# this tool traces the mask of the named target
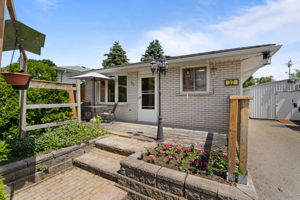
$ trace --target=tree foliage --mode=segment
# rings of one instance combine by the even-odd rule
[[[245,88],[251,86],[265,83],[272,82],[273,80],[273,76],[269,76],[257,78],[253,78],[253,76],[250,77],[244,82],[243,87]]]
[[[103,55],[107,57],[107,58],[102,61],[102,65],[104,68],[113,67],[111,66],[116,66],[120,65],[129,64],[129,60],[126,55],[126,50],[125,52],[118,41],[117,41],[115,42],[114,43],[112,49],[111,47],[109,53]]]
[[[160,40],[153,40],[149,45],[146,50],[144,55],[142,55],[141,61],[149,61],[155,59],[153,60],[157,60],[160,59],[164,57],[164,52],[162,47],[159,41]]]
[[[290,74],[291,78],[300,78],[300,70],[296,69],[294,70],[295,72]]]
[[[12,139],[17,138],[18,134],[19,110],[19,98],[18,91],[14,90],[10,85],[6,84],[4,80],[1,75],[0,80],[0,139]],[[53,108],[51,109],[35,109],[27,111],[27,118],[26,120],[28,125],[47,123],[58,121],[62,121],[70,118],[71,114],[71,108]],[[43,89],[33,88],[29,88],[27,94],[27,104],[39,104],[62,103],[69,103],[69,95],[67,91],[63,90]],[[56,72],[54,68],[45,64],[47,62],[35,60],[29,60],[27,65],[28,69],[28,73],[32,74],[35,73],[40,73],[41,76],[32,78],[35,79],[50,81],[56,81],[57,77]],[[18,62],[6,67],[10,71],[19,71],[19,66]],[[32,134],[41,132],[41,130],[31,132]]]

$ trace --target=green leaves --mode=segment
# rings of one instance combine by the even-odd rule
[[[102,65],[104,68],[113,67],[111,66],[116,66],[120,65],[129,64],[129,60],[126,55],[126,50],[125,52],[121,46],[118,41],[116,43],[115,41],[112,48],[111,48],[109,53],[103,55],[107,57],[107,58],[102,61]]]
[[[141,61],[150,61],[154,59],[155,60],[156,60],[160,59],[164,57],[164,52],[160,43],[159,40],[153,40],[149,45],[146,50],[144,55],[142,55]]]
[[[0,162],[3,161],[7,160],[8,158],[8,154],[9,154],[11,150],[9,149],[9,145],[4,141],[0,141]]]

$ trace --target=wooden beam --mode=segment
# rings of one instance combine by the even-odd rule
[[[35,82],[30,82],[29,88],[37,88],[52,89],[68,90],[76,90],[76,87],[65,86],[55,85],[51,85],[50,83],[50,85],[46,83],[41,83],[43,84]]]
[[[4,37],[5,22],[5,18],[6,4],[6,0],[1,0],[0,5],[0,66],[1,68],[2,58],[3,47]]]
[[[237,131],[238,113],[238,100],[236,99],[231,99],[230,102],[229,124],[228,149],[228,170],[229,174],[233,174],[235,173],[236,159],[236,153]]]
[[[19,136],[22,140],[26,135],[26,110],[27,94],[27,90],[19,90],[19,100],[20,108],[19,125]],[[27,62],[24,58],[23,53],[20,57],[20,70],[24,70],[25,74],[27,71]]]
[[[52,81],[40,80],[31,80],[32,83],[43,84],[52,85],[56,85],[54,86],[59,85],[68,86],[72,86],[75,84],[71,83],[59,82]]]
[[[71,103],[67,104],[38,104],[26,105],[26,108],[27,110],[32,109],[50,108],[54,108],[67,107],[77,106],[79,104],[75,103]]]
[[[254,98],[251,96],[229,96],[229,99],[233,99],[242,100],[251,100]]]
[[[77,109],[77,115],[78,115],[77,119],[80,124],[81,120],[81,91],[80,84],[80,80],[76,80],[76,93]]]
[[[72,122],[70,121],[64,121],[62,122],[58,122],[43,124],[28,126],[26,127],[26,131],[36,130],[37,129],[48,128],[58,126],[69,124]]]
[[[247,168],[248,150],[248,132],[249,106],[249,100],[241,100],[240,105],[241,106],[240,113],[240,139],[239,144],[240,142],[239,149],[239,163],[240,161],[239,167],[243,172],[247,172]]]

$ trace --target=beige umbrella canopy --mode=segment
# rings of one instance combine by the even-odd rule
[[[94,90],[93,95],[93,100],[92,104],[95,105],[95,82],[101,80],[114,80],[114,78],[109,77],[99,73],[95,72],[91,72],[89,73],[80,75],[73,77],[70,78],[72,79],[89,80],[93,80],[93,92]]]

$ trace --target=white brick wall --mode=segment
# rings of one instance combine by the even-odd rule
[[[199,96],[183,96],[179,95],[180,91],[180,67],[170,68],[166,76],[162,78],[162,115],[164,124],[174,126],[196,128],[221,132],[226,132],[228,128],[229,104],[228,96],[233,95],[240,95],[240,86],[224,86],[224,79],[233,79],[237,78],[240,79],[240,62],[224,62],[222,63],[216,63],[214,68],[216,68],[215,75],[210,75],[210,94],[214,89],[214,94]]]

